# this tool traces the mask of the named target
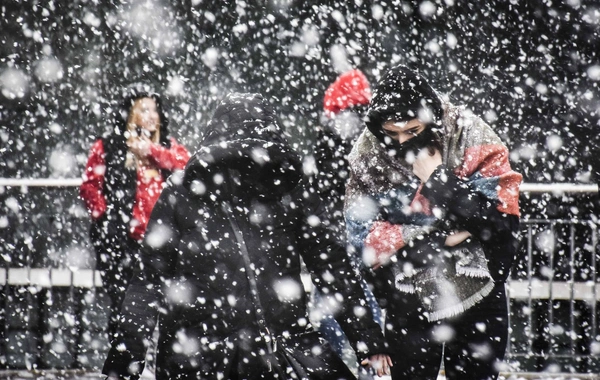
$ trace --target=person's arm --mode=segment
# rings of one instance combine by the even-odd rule
[[[498,201],[489,198],[484,194],[471,187],[466,181],[460,179],[444,166],[438,166],[423,187],[422,193],[431,203],[435,207],[443,211],[444,215],[482,241],[488,240],[490,235],[511,229],[510,217],[519,218],[514,215],[510,215],[498,210]]]
[[[387,352],[386,344],[380,327],[374,320],[360,284],[360,277],[350,264],[343,242],[338,241],[332,234],[328,234],[326,229],[319,221],[326,217],[322,203],[318,195],[306,192],[303,196],[302,207],[306,218],[298,238],[304,261],[316,287],[320,290],[323,297],[334,304],[333,314],[348,337],[359,358],[380,354]]]
[[[97,140],[92,146],[84,172],[83,176],[83,181],[80,187],[79,192],[80,196],[88,209],[93,220],[99,219],[106,212],[106,200],[103,193],[104,179],[104,175],[106,168],[104,156],[104,150],[102,140]]]
[[[188,150],[182,145],[177,143],[175,139],[171,139],[171,147],[168,149],[158,144],[151,144],[150,147],[148,158],[161,169],[174,170],[180,170],[184,168],[190,157]]]
[[[371,267],[375,269],[385,264],[402,249],[431,234],[435,229],[432,224],[435,219],[422,213],[404,213],[409,205],[402,203],[411,198],[413,203],[420,201],[414,199],[415,195],[411,186],[403,186],[380,195],[379,199],[347,193],[345,215],[348,241],[353,247],[361,266]],[[351,170],[348,189],[355,189],[362,188],[362,185]],[[425,257],[407,257],[408,260],[422,261]]]
[[[519,216],[501,212],[498,208],[498,201],[490,199],[459,178],[443,166],[438,166],[423,187],[422,194],[436,207],[442,211],[446,218],[455,223],[460,229],[464,229],[481,242],[488,257],[490,270],[495,279],[506,279],[513,262],[518,246],[518,240],[517,236],[519,224]],[[502,254],[490,256],[491,252],[501,252]]]

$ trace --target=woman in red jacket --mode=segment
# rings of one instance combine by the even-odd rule
[[[143,238],[151,211],[161,192],[167,178],[173,171],[183,169],[190,156],[186,148],[168,136],[168,120],[161,106],[161,100],[157,94],[137,87],[126,90],[122,110],[115,118],[113,132],[96,140],[92,147],[83,177],[80,194],[90,212],[92,219],[90,237],[96,253],[96,268],[101,271],[103,285],[111,301],[109,328],[109,334],[114,334],[120,305],[129,281],[136,267],[140,243]]]

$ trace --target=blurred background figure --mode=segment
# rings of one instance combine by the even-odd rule
[[[340,75],[328,88],[325,93],[323,102],[324,116],[321,123],[317,130],[314,155],[316,168],[315,174],[317,190],[331,211],[330,226],[340,237],[345,237],[345,227],[343,215],[343,211],[345,188],[349,173],[347,157],[354,143],[364,127],[363,117],[371,97],[370,83],[362,71],[355,69]]]
[[[363,118],[371,97],[370,83],[364,73],[357,68],[340,74],[332,84],[326,90],[323,101],[323,114],[320,125],[317,130],[314,154],[315,164],[315,171],[313,179],[313,184],[329,210],[329,216],[327,220],[323,221],[339,239],[346,242],[346,231],[343,210],[346,184],[349,175],[348,156],[354,143],[364,128]],[[370,378],[369,374],[357,365],[355,354],[342,330],[336,320],[332,316],[322,312],[321,298],[315,288],[313,295],[315,305],[312,315],[315,322],[319,324],[319,329],[350,368],[359,370],[359,378]],[[376,306],[371,294],[367,292],[372,304]],[[375,308],[375,317],[379,320],[379,311]]]
[[[92,221],[90,236],[96,255],[96,269],[101,271],[103,287],[110,299],[111,306],[108,330],[110,341],[116,330],[116,321],[121,303],[130,279],[139,263],[139,250],[152,209],[160,194],[167,178],[176,170],[183,169],[189,158],[188,150],[169,136],[169,121],[161,103],[159,95],[144,85],[135,85],[125,90],[121,107],[115,113],[110,132],[96,140],[92,146],[83,176],[80,194],[91,215]]]
[[[505,284],[518,249],[519,205],[519,185],[523,177],[511,169],[506,146],[486,123],[467,109],[444,102],[420,74],[403,66],[396,66],[389,70],[377,84],[366,117],[367,128],[357,141],[349,157],[351,172],[346,194],[346,214],[349,238],[367,268],[364,272],[382,308],[386,310],[385,333],[393,352],[392,379],[436,380],[442,360],[449,380],[466,378],[476,380],[496,379],[505,353],[508,335],[508,314]]]

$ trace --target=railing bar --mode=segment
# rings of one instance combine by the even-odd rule
[[[569,276],[570,288],[570,337],[569,337],[571,353],[574,354],[575,352],[575,306],[574,294],[575,274],[575,228],[574,224],[570,224],[570,254],[569,261],[570,272]]]
[[[556,354],[547,354],[543,353],[545,354],[532,354],[531,356],[546,358],[558,357],[569,358],[586,358],[590,357],[595,358],[600,358],[600,355],[592,353],[593,354],[575,354],[577,355],[563,354],[558,353]],[[517,354],[512,355],[514,356],[529,356],[529,354],[525,353],[519,353]],[[555,380],[554,376],[552,379]]]
[[[33,328],[37,328],[37,326],[33,326],[29,325],[33,319],[32,316],[33,311],[39,304],[35,305],[33,295],[30,290],[31,284],[31,256],[28,251],[27,258],[27,279],[28,284],[26,285],[27,291],[25,292],[27,301],[27,310],[26,314],[28,322],[28,327],[27,330],[29,331]],[[38,324],[41,322],[42,318],[41,314],[41,310],[37,309],[40,314],[38,320]]]
[[[575,193],[598,193],[598,184],[583,184],[561,183],[553,183],[549,184],[537,183],[522,183],[520,186],[520,192],[537,193],[558,193],[558,194],[566,192]]]
[[[532,226],[528,224],[527,251],[527,263],[528,285],[528,327],[526,327],[527,335],[527,341],[528,349],[529,353],[533,353],[533,309],[532,292],[532,288],[533,252],[532,254],[533,248],[533,237]]]
[[[550,346],[548,349],[548,352],[552,352],[552,347],[555,339],[554,339],[552,334],[554,330],[554,317],[553,306],[554,298],[553,285],[555,272],[554,265],[554,249],[548,251],[550,272],[549,285],[548,308],[548,326]],[[554,223],[550,223],[551,233],[552,231],[553,236],[556,236],[556,223],[552,222]]]
[[[580,220],[558,219],[554,219],[550,220],[542,219],[522,219],[521,218],[520,223],[524,225],[535,224],[585,224],[589,224],[589,221],[585,220]]]
[[[36,178],[24,179],[4,178],[0,178],[0,186],[3,187],[79,187],[82,182],[82,178],[64,178],[60,179],[44,178],[34,179]]]
[[[507,355],[510,355],[512,351],[512,343],[513,333],[511,313],[512,310],[511,305],[511,298],[510,289],[507,282],[504,286],[505,288],[505,293],[509,294],[508,295],[506,299],[507,309],[508,310],[507,317],[509,330],[508,335],[506,351]]]
[[[554,194],[567,193],[599,193],[598,184],[566,183],[522,183],[520,186],[520,193],[550,193]],[[76,187],[80,186],[82,182],[82,178],[0,178],[0,186],[21,187],[19,186],[30,187]]]
[[[5,267],[5,271],[4,278],[5,276],[4,289],[4,306],[3,304],[4,310],[4,318],[2,318],[3,328],[3,334],[2,339],[6,342],[8,338],[8,333],[9,329],[8,324],[8,319],[9,307],[8,309],[9,302],[8,297],[9,299],[9,291],[8,278],[9,274],[8,271],[8,267]]]
[[[598,299],[597,288],[598,286],[596,268],[597,270],[598,241],[597,224],[593,223],[589,223],[592,225],[592,271],[591,269],[592,281],[593,286],[592,289],[593,299],[591,303],[592,307],[592,336],[595,341],[598,333],[598,326],[597,311]]]

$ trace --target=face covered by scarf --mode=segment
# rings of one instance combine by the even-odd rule
[[[439,132],[439,127],[435,124],[430,123],[426,125],[422,131],[413,137],[402,143],[387,136],[384,139],[384,143],[390,152],[390,154],[401,160],[409,162],[418,155],[420,151],[426,148],[429,150],[429,154],[433,154],[436,149],[442,152],[442,138]]]

